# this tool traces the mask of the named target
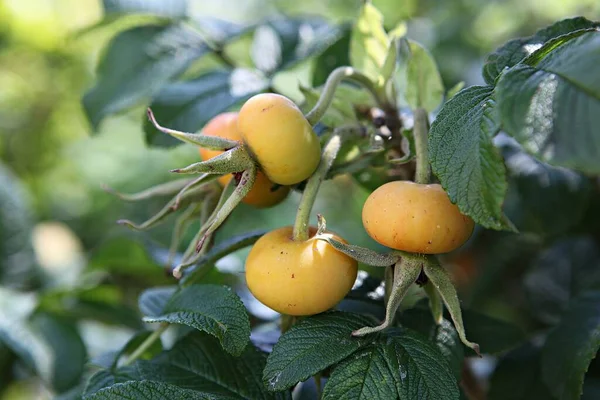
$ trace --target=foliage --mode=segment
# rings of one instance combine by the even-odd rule
[[[102,19],[81,34],[93,36],[104,30],[109,36],[99,57],[95,81],[82,97],[82,108],[96,137],[155,154],[157,162],[137,158],[137,169],[116,168],[117,174],[150,175],[132,185],[112,180],[129,192],[159,184],[130,197],[109,189],[134,205],[118,210],[131,218],[147,218],[147,224],[124,223],[140,231],[126,235],[123,228],[103,229],[115,211],[70,223],[75,231],[84,231],[86,221],[102,220],[101,229],[84,238],[86,254],[60,280],[36,264],[33,220],[26,193],[13,173],[0,164],[0,386],[21,375],[38,380],[57,398],[110,399],[141,398],[243,399],[298,398],[398,399],[442,399],[477,398],[482,377],[473,377],[473,358],[480,354],[497,361],[489,379],[488,398],[597,398],[600,376],[597,355],[600,345],[600,185],[599,122],[600,114],[600,23],[581,17],[560,20],[531,35],[505,42],[485,58],[482,85],[447,86],[445,59],[412,29],[411,15],[428,4],[387,15],[386,2],[363,2],[351,20],[338,21],[325,15],[281,15],[242,23],[195,16],[189,2],[104,0]],[[183,130],[187,142],[206,144],[201,129],[217,114],[238,109],[249,97],[271,91],[295,99],[324,149],[319,167],[308,180],[293,185],[294,194],[275,210],[255,210],[239,204],[261,167],[243,144],[218,148],[224,155],[200,163],[193,145],[176,146]],[[342,243],[326,233],[326,221],[320,214],[314,242],[362,262],[356,286],[337,307],[317,315],[293,317],[269,312],[248,293],[240,274],[246,250],[273,227],[293,223],[292,209],[300,199],[292,240],[307,235],[314,201],[328,192],[338,192],[326,214],[331,228],[349,241]],[[452,202],[478,225],[466,246],[441,257],[386,250],[360,232],[360,209],[366,197],[384,182],[414,178],[419,183],[439,182]],[[93,323],[126,333],[103,354],[94,354],[87,325]],[[104,136],[118,117],[133,123],[145,140],[132,146],[124,135]],[[225,188],[206,176],[232,172],[237,175]],[[202,173],[188,180],[163,179],[168,171]],[[4,156],[21,178],[28,169]],[[314,287],[305,296],[324,296],[328,290]],[[306,72],[310,78],[280,84]],[[155,120],[145,118],[145,107],[151,107]],[[105,209],[121,204],[105,198]]]

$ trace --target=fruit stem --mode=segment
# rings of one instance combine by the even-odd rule
[[[313,109],[306,114],[306,118],[311,125],[315,125],[322,118],[329,107],[334,97],[337,86],[345,79],[351,80],[362,85],[364,87],[369,90],[379,105],[386,105],[385,97],[385,93],[372,82],[370,78],[351,67],[347,66],[343,66],[337,68],[331,72],[325,84],[321,95]]]
[[[169,324],[163,322],[154,332],[135,349],[123,363],[122,366],[126,366],[131,364],[137,360],[146,350],[150,348],[155,341],[159,339],[162,333],[164,333],[169,326]]]
[[[428,149],[428,116],[426,110],[420,108],[416,108],[413,113],[414,123],[413,134],[414,132],[416,159],[416,165],[415,182],[422,184],[426,184],[429,183],[430,177],[430,171]]]
[[[293,229],[293,240],[298,241],[306,241],[309,237],[309,224],[310,214],[316,198],[321,182],[324,180],[336,157],[341,145],[341,136],[335,133],[330,139],[323,150],[320,162],[316,170],[308,180],[301,199],[297,213],[295,223]]]

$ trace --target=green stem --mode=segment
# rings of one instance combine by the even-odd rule
[[[385,94],[365,75],[348,66],[343,66],[337,68],[329,75],[317,104],[306,114],[306,118],[311,125],[315,125],[323,116],[330,105],[334,97],[336,88],[340,84],[342,80],[347,79],[360,84],[370,91],[378,104],[382,105],[386,104],[385,98]]]
[[[426,110],[419,108],[414,110],[414,129],[413,129],[415,141],[416,161],[416,165],[415,182],[422,184],[429,183],[430,177],[430,172],[428,148],[428,116]]]
[[[311,211],[315,201],[320,186],[327,174],[336,157],[341,145],[341,139],[339,135],[334,134],[324,148],[322,154],[320,163],[317,169],[309,179],[304,190],[297,213],[293,230],[293,239],[296,241],[306,241],[309,237],[309,220]]]
[[[317,397],[319,399],[323,398],[322,397],[322,384],[321,379],[322,375],[321,371],[313,376],[315,382]]]
[[[145,340],[135,349],[123,363],[122,366],[126,366],[131,364],[137,360],[145,351],[151,347],[154,342],[160,338],[161,334],[165,332],[169,325],[168,323],[161,323],[159,327]]]

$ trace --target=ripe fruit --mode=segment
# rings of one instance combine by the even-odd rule
[[[308,178],[316,169],[320,160],[320,146],[319,141],[312,128],[298,107],[289,99],[280,95],[268,93],[254,96],[247,101],[240,110],[238,124],[243,140],[260,166],[262,170],[271,181],[283,185],[291,185],[296,184]]]
[[[326,311],[340,302],[353,286],[357,276],[357,261],[336,250],[325,241],[314,239],[316,229],[312,226],[310,230],[310,238],[306,241],[293,241],[292,236],[292,227],[283,227],[268,233],[259,239],[252,248],[246,260],[246,278],[249,289],[257,299],[269,307],[281,313],[298,316],[303,315],[312,315]],[[332,236],[337,240],[344,242],[337,235]]]
[[[257,208],[262,208],[274,206],[284,200],[288,194],[291,188],[284,186],[280,186],[273,190],[275,185],[259,170],[254,184],[251,190],[242,201]],[[234,112],[226,112],[218,115],[208,122],[203,129],[203,134],[211,136],[215,136],[233,140],[241,141],[241,136],[237,127],[238,119],[238,113]],[[199,152],[203,160],[207,160],[223,153],[222,151],[199,148]],[[218,178],[221,185],[226,186],[233,177],[233,174],[227,174]]]
[[[459,247],[467,241],[471,235],[474,228],[474,222],[468,217],[460,213],[456,205],[452,204],[448,196],[439,184],[424,185],[408,181],[394,181],[383,185],[374,191],[365,202],[362,213],[363,224],[369,235],[379,243],[391,248],[416,253],[435,254],[449,252]]]

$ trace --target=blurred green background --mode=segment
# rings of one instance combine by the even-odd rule
[[[191,146],[163,149],[149,148],[144,141],[140,109],[106,119],[97,135],[93,135],[81,105],[81,95],[94,84],[97,59],[110,37],[127,26],[136,24],[135,18],[89,28],[102,20],[101,0],[0,0],[0,240],[0,255],[8,255],[0,266],[2,285],[0,301],[4,323],[21,311],[9,299],[19,298],[19,304],[26,309],[28,300],[12,290],[36,287],[54,293],[64,288],[94,286],[98,281],[90,271],[98,252],[108,253],[102,261],[106,266],[111,252],[124,251],[133,266],[145,262],[135,243],[166,246],[169,240],[171,225],[162,226],[145,235],[132,233],[114,223],[122,216],[140,222],[159,209],[163,203],[151,201],[140,204],[126,204],[100,189],[103,184],[132,193],[170,178],[169,169],[186,165],[198,159],[197,151]],[[467,85],[481,83],[481,66],[485,55],[507,39],[530,34],[555,20],[579,14],[595,20],[600,14],[600,2],[596,0],[424,0],[373,0],[382,12],[388,29],[408,19],[408,35],[428,47],[438,62],[447,88],[463,80]],[[335,22],[351,21],[359,11],[360,0],[249,0],[191,1],[190,12],[198,16],[212,16],[240,23],[254,22],[277,15],[317,14]],[[360,210],[368,192],[346,179],[326,183],[315,209],[326,214],[330,228],[342,232],[351,243],[374,246],[361,227]],[[219,235],[224,236],[261,227],[275,227],[291,223],[298,199],[297,193],[273,210],[258,211],[240,207]],[[93,357],[124,342],[131,331],[97,324],[88,329],[82,328],[89,355]],[[298,81],[310,86],[312,66],[309,60],[277,77],[277,89],[298,101],[303,100],[297,88]],[[7,390],[0,390],[1,399],[51,397],[50,392],[34,380],[25,379],[11,383]],[[115,305],[124,298],[135,302],[135,296],[117,292]],[[239,274],[242,265],[239,259],[231,269]],[[115,261],[115,268],[123,267],[128,261]],[[158,272],[156,282],[163,282]],[[240,60],[249,55],[237,54]]]

